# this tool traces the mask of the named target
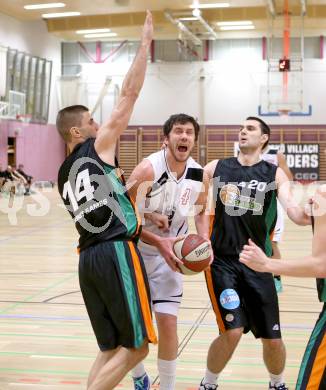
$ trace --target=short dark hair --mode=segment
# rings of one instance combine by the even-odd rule
[[[189,122],[193,124],[195,132],[195,139],[197,142],[199,131],[200,131],[200,127],[198,123],[195,118],[186,114],[180,113],[179,114],[175,114],[170,116],[169,119],[165,122],[163,126],[163,130],[164,136],[168,137],[168,136],[172,129],[175,124],[184,124]]]
[[[70,129],[73,127],[81,127],[82,113],[89,111],[88,107],[81,105],[72,105],[74,106],[69,106],[62,109],[58,112],[56,120],[56,126],[58,131],[64,140],[65,142],[69,142],[71,138],[70,137]]]
[[[262,134],[266,134],[268,135],[268,139],[264,144],[262,148],[263,151],[267,146],[269,142],[271,131],[270,127],[261,119],[258,117],[250,116],[245,119],[247,120],[254,120],[258,122],[259,122],[262,133]]]

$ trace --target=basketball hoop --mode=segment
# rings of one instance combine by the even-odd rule
[[[17,114],[16,116],[16,120],[24,123],[29,123],[31,121],[32,117],[32,115],[30,114]]]

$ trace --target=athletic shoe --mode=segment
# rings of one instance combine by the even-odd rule
[[[203,380],[204,380],[203,378],[201,382],[198,390],[216,390],[218,386],[219,385],[213,384],[207,384],[209,383],[203,384]]]
[[[274,276],[274,282],[277,293],[281,293],[283,290],[283,288],[281,279],[275,278]]]
[[[134,386],[134,390],[149,390],[151,385],[149,376],[146,373],[141,376],[142,377],[135,378],[133,377]]]
[[[277,386],[274,385],[274,386],[271,385],[271,381],[269,384],[269,390],[289,390],[288,386],[287,388],[285,384],[286,383],[283,383]]]

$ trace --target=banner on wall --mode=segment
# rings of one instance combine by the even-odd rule
[[[270,144],[269,147],[270,149],[277,150],[281,151],[285,156],[289,167],[296,181],[312,181],[319,180],[319,144],[308,144],[304,143],[296,144],[290,144]],[[238,143],[239,142],[235,142],[234,147],[234,155],[237,156],[239,148]]]
[[[0,70],[1,68],[0,75],[0,96],[5,96],[6,94],[6,88],[7,68],[7,48],[2,46],[0,46]]]

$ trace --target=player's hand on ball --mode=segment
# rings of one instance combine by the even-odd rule
[[[194,275],[207,269],[212,261],[212,250],[210,241],[203,237],[197,234],[190,233],[183,238],[175,242],[173,249],[177,257],[183,261],[183,264],[178,264],[178,267],[183,274],[188,275]]]
[[[182,260],[179,259],[175,254],[173,248],[175,242],[181,240],[179,239],[183,239],[183,237],[166,237],[164,238],[162,237],[157,247],[157,248],[169,266],[173,271],[179,272],[178,264],[183,264]]]

